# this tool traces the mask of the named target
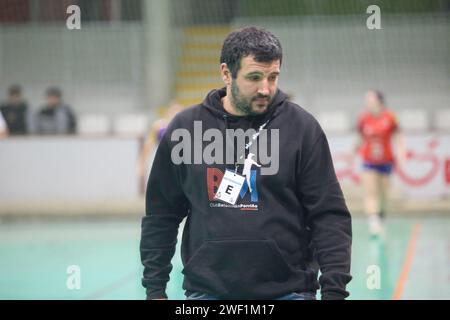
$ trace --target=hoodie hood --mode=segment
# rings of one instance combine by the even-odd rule
[[[278,89],[272,101],[269,105],[267,110],[263,113],[258,115],[253,115],[241,116],[233,115],[225,111],[221,100],[226,94],[226,88],[224,87],[220,89],[215,89],[209,92],[203,102],[203,106],[207,108],[207,109],[217,117],[224,119],[245,119],[258,122],[266,119],[269,117],[276,117],[281,111],[284,102],[288,97],[285,93]]]

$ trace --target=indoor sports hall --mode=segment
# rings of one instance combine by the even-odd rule
[[[219,58],[224,39],[230,32],[246,26],[262,27],[276,34],[283,47],[283,58],[278,86],[296,103],[314,116],[326,133],[336,173],[352,216],[353,232],[351,266],[352,279],[347,288],[351,300],[450,300],[450,6],[447,1],[431,0],[318,1],[308,0],[151,0],[0,0],[0,214],[0,299],[73,299],[78,300],[145,299],[145,290],[141,283],[143,268],[140,258],[141,219],[145,214],[145,192],[152,161],[164,128],[177,112],[201,102],[209,91],[224,86],[219,71]],[[365,109],[366,95],[371,90],[382,91],[385,104],[393,113],[404,140],[405,158],[393,166],[384,206],[383,230],[375,235],[369,231],[363,161],[354,148],[359,132],[358,118]],[[185,299],[180,251],[184,221],[180,225],[167,291],[168,299]],[[39,120],[49,112],[46,108],[56,100],[73,120],[67,131],[52,131]],[[14,99],[20,99],[22,113],[10,110]]]

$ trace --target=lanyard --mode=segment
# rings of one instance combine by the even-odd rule
[[[249,150],[249,149],[258,138],[261,132],[269,123],[274,117],[273,114],[271,118],[270,118],[265,122],[261,125],[259,127],[257,132],[253,134],[250,140],[245,146],[244,152],[238,159],[235,165],[235,174],[236,174],[239,167],[238,161],[243,159],[245,155],[247,150]]]

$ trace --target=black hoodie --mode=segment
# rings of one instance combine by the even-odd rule
[[[288,100],[282,91],[278,90],[267,111],[261,115],[238,117],[227,113],[222,106],[221,98],[226,95],[225,89],[211,91],[203,102],[179,113],[171,122],[158,147],[147,186],[146,201],[146,216],[142,219],[141,258],[144,267],[143,286],[147,289],[147,299],[166,297],[165,290],[172,267],[171,262],[175,249],[179,224],[186,216],[181,249],[184,279],[183,287],[187,294],[194,292],[208,293],[223,299],[271,299],[293,292],[315,292],[321,286],[322,299],[341,299],[347,297],[346,284],[351,280],[350,267],[352,233],[351,228],[351,217],[335,174],[326,136],[317,121],[306,111]],[[225,129],[256,129],[270,118],[266,128],[269,136],[272,129],[279,129],[279,168],[277,173],[272,175],[261,175],[261,168],[254,167],[253,190],[241,190],[241,196],[234,206],[212,199],[225,169],[234,169],[234,164],[174,164],[171,160],[172,148],[181,142],[172,140],[172,132],[178,128],[185,128],[194,136],[194,121],[201,121],[203,131],[214,127],[225,134]],[[200,151],[191,146],[192,156]],[[203,141],[203,149],[208,145],[209,141]],[[322,277],[317,281],[319,267]],[[257,154],[255,161],[261,162]]]

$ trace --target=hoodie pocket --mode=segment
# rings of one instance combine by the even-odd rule
[[[263,292],[272,285],[278,283],[285,283],[289,281],[295,272],[293,268],[286,262],[275,241],[266,239],[264,240],[206,240],[188,261],[184,268],[183,272],[187,277],[189,282],[193,287],[200,288],[225,296],[229,293],[245,295],[251,295],[255,292]]]

